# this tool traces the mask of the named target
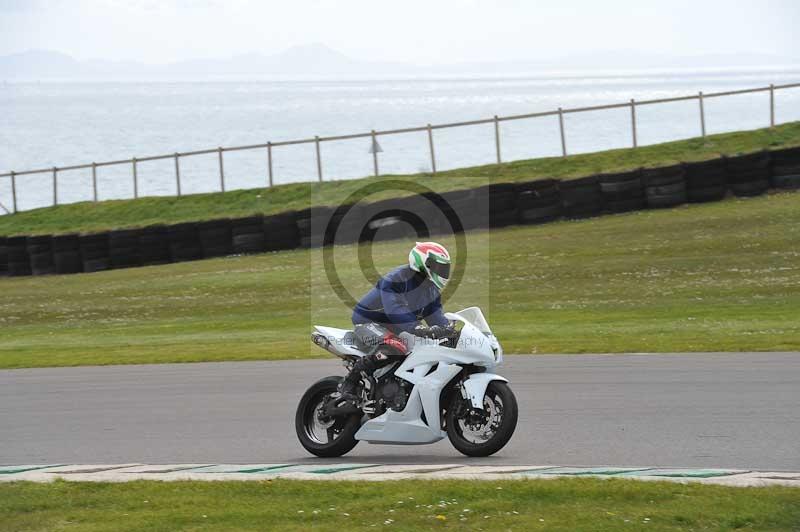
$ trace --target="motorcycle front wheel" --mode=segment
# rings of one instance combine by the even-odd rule
[[[344,378],[337,376],[332,376],[321,379],[311,386],[304,394],[297,408],[295,419],[296,434],[302,446],[311,453],[320,457],[336,457],[344,455],[355,447],[358,442],[354,436],[360,427],[360,418],[358,414],[334,418],[322,416],[322,407],[338,390],[339,385]]]
[[[446,426],[448,437],[453,446],[462,454],[473,457],[484,457],[494,454],[506,445],[515,431],[518,417],[518,408],[516,399],[508,384],[502,381],[492,381],[488,385],[484,399],[484,409],[475,409],[468,400],[462,398],[460,394],[455,394],[447,411]]]

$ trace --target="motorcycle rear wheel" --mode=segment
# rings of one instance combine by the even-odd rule
[[[492,381],[488,385],[484,399],[484,410],[474,409],[469,401],[462,398],[460,394],[455,394],[447,410],[446,427],[449,440],[456,449],[463,454],[472,457],[485,457],[496,453],[506,445],[514,433],[518,418],[518,406],[514,395],[507,383],[500,381]]]
[[[350,416],[338,418],[325,418],[320,415],[321,406],[336,392],[343,378],[339,376],[330,376],[322,379],[314,384],[305,392],[298,405],[295,418],[296,434],[302,446],[311,453],[320,457],[339,457],[353,449],[358,443],[354,436],[360,427],[360,415],[356,414]]]

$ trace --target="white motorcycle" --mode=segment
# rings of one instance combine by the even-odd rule
[[[385,444],[427,444],[436,442],[447,436],[458,451],[469,456],[489,456],[503,448],[510,439],[516,427],[518,415],[517,401],[505,378],[491,372],[503,359],[502,348],[490,329],[480,308],[472,307],[456,313],[444,314],[455,326],[450,337],[434,340],[421,338],[405,333],[395,336],[390,333],[385,340],[389,344],[401,341],[407,348],[408,354],[375,371],[372,376],[362,375],[358,405],[343,410],[335,406],[343,376],[332,376],[321,379],[307,390],[298,405],[295,421],[297,436],[305,449],[321,458],[342,456],[354,448],[358,441]],[[342,359],[349,370],[357,359],[369,353],[363,346],[358,346],[353,331],[316,325],[312,337],[314,343]]]

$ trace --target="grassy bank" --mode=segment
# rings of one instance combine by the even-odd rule
[[[800,350],[800,193],[781,193],[746,200],[730,199],[717,203],[602,217],[590,220],[467,233],[468,275],[445,307],[452,310],[473,305],[482,306],[508,353],[534,353]],[[329,356],[308,341],[312,322],[347,327],[350,311],[329,289],[319,250],[295,251],[67,276],[0,279],[0,368],[76,365],[303,358]],[[370,287],[359,269],[355,246],[336,246],[335,265],[345,287],[357,297]],[[406,261],[409,242],[376,243],[371,252],[380,272]]]
[[[407,530],[492,530],[603,531],[636,530],[668,531],[691,530],[734,530],[785,531],[800,528],[800,491],[796,488],[735,488],[695,484],[688,485],[620,480],[562,479],[492,482],[434,481],[396,481],[381,483],[272,481],[268,482],[185,482],[163,483],[142,481],[122,484],[59,482],[51,484],[0,484],[0,530],[35,531],[66,529],[84,532],[105,530],[132,531],[213,530],[372,530],[377,528]]]
[[[323,198],[326,205],[338,205],[354,191],[368,183],[399,177],[397,175],[356,180],[281,185],[273,188],[185,196],[180,198],[168,197],[72,204],[23,212],[12,216],[0,216],[0,235],[27,234],[53,234],[77,231],[86,232],[128,227],[138,227],[158,223],[172,223],[218,218],[244,216],[256,213],[270,213],[307,207]],[[536,159],[440,172],[433,176],[426,174],[402,176],[406,180],[418,182],[439,192],[484,185],[488,182],[524,181],[548,177],[567,178],[636,168],[642,166],[658,166],[683,161],[705,160],[724,154],[733,154],[800,144],[800,121],[773,128],[722,134],[631,149],[622,149],[570,156]],[[370,198],[381,199],[380,194]]]

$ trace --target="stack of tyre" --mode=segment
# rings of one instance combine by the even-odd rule
[[[479,193],[477,189],[467,189],[447,192],[440,195],[442,200],[439,205],[433,205],[440,214],[440,226],[436,229],[440,232],[446,233],[451,231],[458,232],[480,228],[487,227],[489,223],[489,199],[483,194]]]
[[[209,221],[201,222],[197,224],[198,237],[202,251],[203,257],[210,258],[224,256],[228,255],[232,253],[232,224],[230,219],[218,219]]]
[[[139,251],[139,230],[115,230],[108,233],[109,257],[111,267],[115,269],[122,268],[126,268],[139,266],[141,262]]]
[[[266,239],[266,251],[273,251],[298,248],[300,243],[297,221],[297,211],[289,211],[282,213],[265,217],[264,220],[264,231]]]
[[[138,232],[138,247],[140,259],[142,265],[156,265],[171,263],[170,243],[168,236],[167,226],[161,225],[147,226]]]
[[[313,207],[298,212],[296,219],[296,223],[299,240],[299,244],[301,248],[314,248],[323,246],[325,242],[325,233],[336,209],[325,206]],[[330,239],[334,235],[329,235]]]
[[[747,197],[756,196],[764,193],[768,190],[770,183],[770,156],[767,150],[753,153],[725,158],[728,175],[728,187],[736,197]]]
[[[7,276],[24,276],[31,275],[31,269],[27,246],[27,237],[24,236],[8,237],[6,243],[7,265]]]
[[[488,205],[488,218],[486,227],[497,228],[505,227],[517,223],[516,188],[513,183],[499,183],[485,186],[475,189],[476,201],[483,201],[484,205]]]
[[[27,249],[30,262],[31,275],[47,275],[55,273],[55,269],[52,237],[48,235],[46,236],[31,236],[27,238]]]
[[[572,219],[577,219],[590,217],[598,215],[603,211],[603,197],[597,176],[589,176],[587,177],[563,181],[559,183],[559,187],[561,195],[562,210],[564,217]]]
[[[198,230],[196,222],[187,222],[174,225],[167,226],[167,232],[169,243],[171,262],[182,262],[203,259],[203,253]]]
[[[771,152],[771,173],[770,182],[772,186],[777,189],[800,189],[800,147],[794,147]]]
[[[233,219],[230,222],[232,242],[232,249],[234,254],[246,254],[263,253],[266,249],[266,242],[264,230],[264,218],[260,214],[248,217]]]
[[[654,168],[645,168],[641,170],[641,177],[645,190],[647,206],[651,208],[664,208],[676,206],[687,202],[687,194],[685,176],[685,169],[682,163],[670,166]]]
[[[344,219],[344,226],[337,231],[335,243],[342,243],[346,240],[355,238],[363,242],[382,241],[406,238],[410,238],[415,232],[415,228],[426,231],[429,229],[422,229],[432,223],[432,220],[424,220],[424,210],[428,201],[419,196],[383,200],[364,205],[352,217],[349,212]]]
[[[89,273],[111,269],[111,262],[109,254],[109,237],[108,233],[94,234],[82,235],[79,237],[80,249],[82,260],[82,271]]]
[[[8,274],[8,260],[7,237],[0,237],[0,277],[7,276]]]
[[[31,275],[31,270],[27,244],[27,237],[23,236],[17,236],[15,237],[9,237],[6,242],[7,256],[8,263],[7,270],[9,276],[24,276]]]
[[[526,224],[535,224],[548,222],[559,218],[562,213],[562,203],[558,180],[554,179],[544,179],[535,181],[516,184],[516,210],[519,223]]]
[[[644,187],[642,183],[640,170],[628,171],[629,172],[598,174],[597,179],[601,193],[605,210],[612,213],[619,213],[637,210],[644,208],[646,203]]]
[[[366,205],[360,204],[348,204],[337,207],[331,216],[330,225],[326,229],[329,234],[325,237],[325,241],[330,244],[351,244],[364,240],[368,240],[367,229],[368,220],[370,215],[377,211],[370,205]]]
[[[83,271],[83,262],[81,254],[81,249],[80,238],[78,234],[66,234],[53,237],[53,254],[56,273],[61,274],[68,274],[79,273]]]
[[[728,173],[726,161],[721,158],[711,160],[687,163],[683,163],[685,175],[687,196],[688,201],[692,203],[699,203],[722,200],[727,192]]]

